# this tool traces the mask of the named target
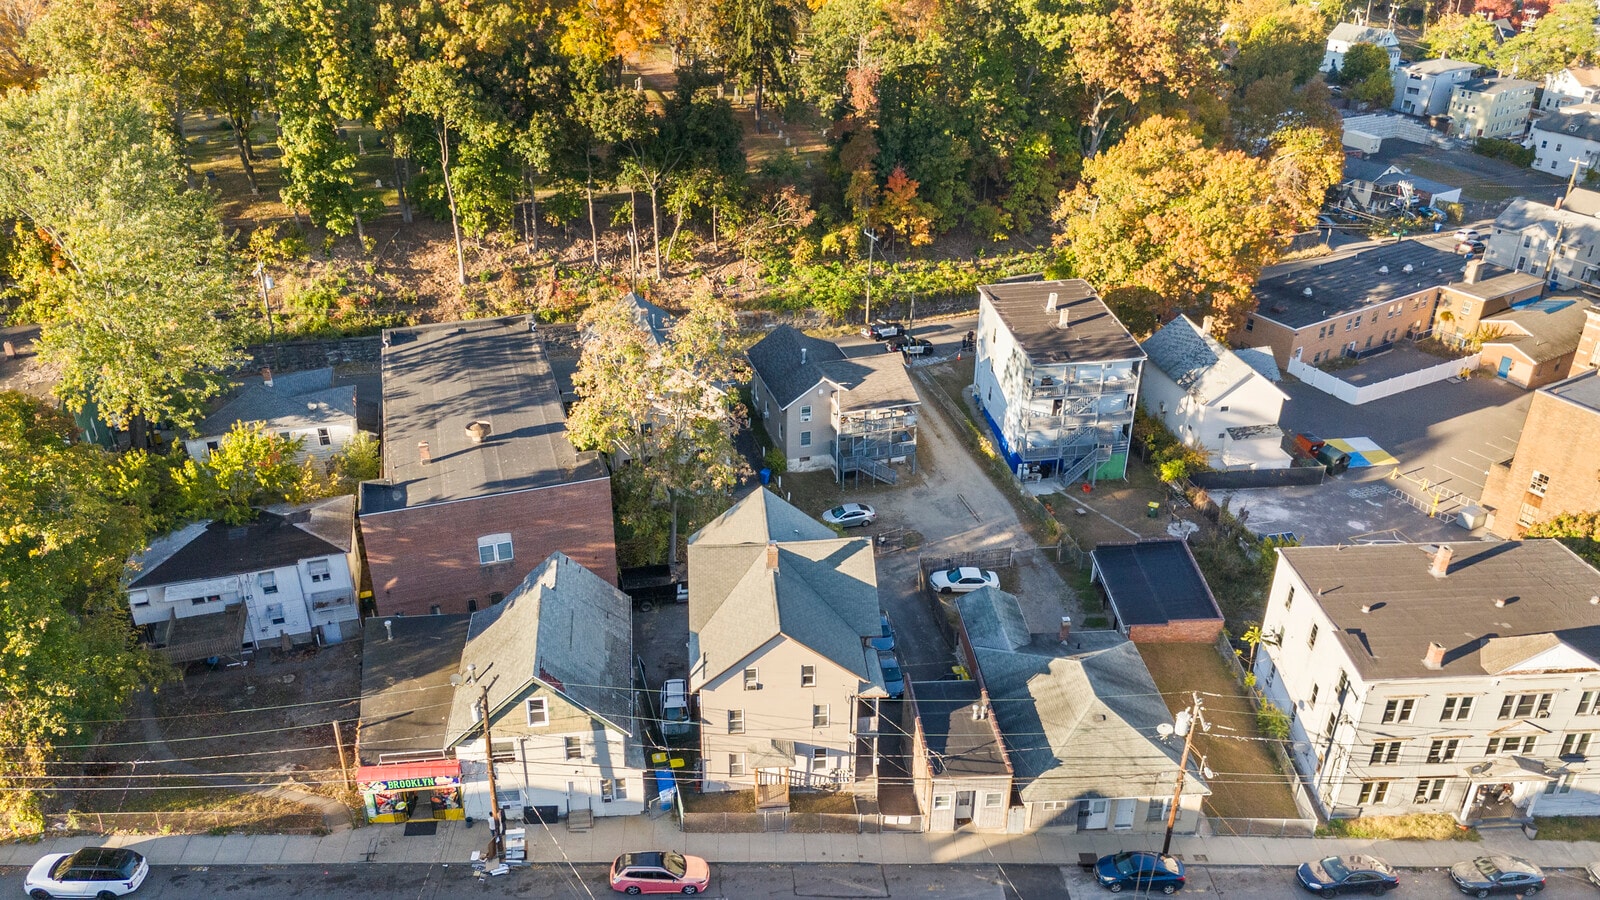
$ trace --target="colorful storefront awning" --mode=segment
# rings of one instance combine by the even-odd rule
[[[436,787],[458,786],[462,780],[459,760],[434,760],[436,761],[401,763],[358,767],[356,778],[360,791],[381,793],[397,791],[430,789]]]

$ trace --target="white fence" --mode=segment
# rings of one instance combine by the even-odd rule
[[[1457,376],[1463,371],[1475,371],[1479,364],[1479,356],[1474,354],[1467,357],[1451,360],[1420,370],[1403,374],[1383,381],[1357,386],[1296,359],[1289,360],[1288,372],[1306,384],[1352,405],[1360,405]]]

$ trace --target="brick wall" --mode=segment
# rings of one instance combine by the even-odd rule
[[[1596,477],[1595,455],[1587,450],[1600,444],[1600,414],[1543,392],[1534,395],[1516,452],[1508,469],[1492,465],[1483,498],[1484,505],[1494,510],[1488,530],[1502,538],[1520,537],[1526,528],[1518,522],[1525,516],[1532,523],[1545,521],[1563,513],[1576,513],[1600,508],[1600,481]],[[1548,478],[1542,497],[1529,491],[1535,471]]]
[[[493,593],[507,595],[554,551],[563,552],[608,582],[618,582],[609,479],[603,479],[364,516],[360,522],[378,615],[429,613],[436,603],[443,613],[467,613],[469,600],[486,609]],[[477,538],[502,531],[512,536],[514,560],[486,566],[478,563]]]
[[[1223,629],[1223,621],[1219,619],[1199,619],[1195,620],[1172,620],[1163,625],[1131,625],[1128,630],[1129,639],[1137,643],[1212,643],[1217,640]]]

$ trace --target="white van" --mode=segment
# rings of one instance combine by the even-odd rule
[[[662,736],[671,736],[687,734],[690,730],[691,722],[686,690],[686,682],[682,679],[673,679],[665,682],[662,691]]]

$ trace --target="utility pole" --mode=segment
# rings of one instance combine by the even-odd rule
[[[1588,165],[1588,161],[1577,158],[1569,158],[1569,162],[1573,164],[1573,167],[1566,190],[1564,195],[1564,199],[1569,198],[1572,191],[1574,190],[1576,179],[1580,170]]]
[[[344,786],[347,791],[352,788],[349,770],[347,764],[342,736],[341,723],[337,720],[332,723]]]
[[[1552,275],[1554,261],[1562,245],[1562,240],[1564,235],[1565,223],[1558,224],[1558,229],[1549,251],[1544,269],[1543,277],[1547,283]]]
[[[255,268],[255,273],[258,279],[265,317],[269,328],[269,340],[275,339],[275,332],[272,313],[269,301],[269,292],[273,285],[272,279],[266,273],[263,264],[258,262]]]
[[[864,228],[862,234],[869,239],[869,248],[867,264],[865,310],[865,316],[864,327],[871,327],[870,301],[871,282],[873,271],[873,251],[878,240],[877,236],[871,231]]]
[[[1210,725],[1204,718],[1203,702],[1196,691],[1192,696],[1192,706],[1178,712],[1172,725],[1163,724],[1157,728],[1163,739],[1175,733],[1185,738],[1173,796],[1168,812],[1165,835],[1162,850],[1162,855],[1168,855],[1187,773],[1187,764],[1192,751],[1193,738],[1197,725],[1200,731],[1210,731]],[[1204,756],[1200,767],[1204,769]]]
[[[486,685],[482,690],[480,701],[480,713],[483,725],[484,743],[489,790],[491,802],[491,835],[489,858],[496,858],[500,856],[504,830],[503,812],[498,802],[489,714],[488,690]]]

